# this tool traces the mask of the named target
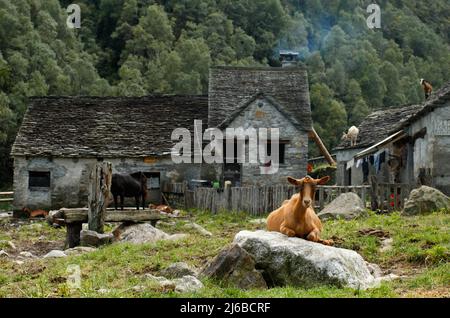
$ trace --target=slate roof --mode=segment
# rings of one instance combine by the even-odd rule
[[[410,105],[401,107],[384,109],[376,111],[367,116],[358,127],[359,129],[359,135],[357,141],[357,145],[352,147],[350,145],[350,141],[342,141],[335,150],[362,148],[366,148],[390,136],[391,131],[398,131],[402,128],[402,124],[422,108],[422,105]]]
[[[340,150],[362,148],[367,148],[397,132],[428,113],[450,101],[450,82],[448,82],[440,89],[434,92],[423,104],[417,105],[412,105],[393,108],[388,108],[376,111],[366,117],[358,127],[360,131],[357,142],[357,145],[353,147],[350,146],[350,141],[341,142],[334,150]]]
[[[287,116],[292,118],[298,122],[300,128],[306,131],[311,130],[312,123],[307,72],[304,67],[277,68],[271,67],[231,67],[219,66],[210,69],[209,84],[209,104],[208,127],[218,127],[223,121],[246,101],[250,100],[255,94],[262,93],[273,98],[276,102],[282,106]]]
[[[157,156],[168,154],[172,147],[171,134],[174,128],[188,128],[193,135],[194,119],[203,120],[203,128],[206,129],[208,112],[208,100],[206,96],[155,96],[135,97],[46,97],[32,98],[13,146],[11,154],[17,156],[93,157],[134,157]]]

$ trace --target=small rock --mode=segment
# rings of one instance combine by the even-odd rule
[[[38,223],[33,223],[28,226],[28,228],[32,229],[37,229],[35,230],[40,229],[42,228],[42,224]]]
[[[145,291],[146,288],[144,287],[146,286],[138,285],[137,286],[133,286],[131,289],[134,291],[138,292],[142,292]]]
[[[158,285],[158,287],[164,290],[165,291],[171,291],[175,290],[176,286],[176,284],[172,281],[164,277],[156,276],[149,274],[145,274],[146,278],[150,280],[154,283]]]
[[[2,250],[0,250],[0,258],[4,258],[2,257],[8,258],[10,257],[8,253],[6,251]]]
[[[184,276],[197,276],[197,272],[184,262],[177,262],[179,263],[174,263],[165,269],[161,271],[161,275],[163,276],[171,279],[176,278],[180,278]]]
[[[196,230],[199,234],[206,236],[211,237],[214,235],[201,226],[195,223],[188,223],[184,225],[185,228],[190,229]]]
[[[24,263],[24,261],[19,260],[15,260],[14,262],[19,265],[23,265]]]
[[[67,257],[67,256],[63,251],[59,250],[52,250],[43,257],[44,258],[60,258]]]
[[[185,277],[178,278],[173,280],[176,286],[175,288],[175,292],[184,293],[191,292],[195,292],[203,288],[204,287],[203,283],[193,276],[183,276]]]
[[[79,255],[84,253],[88,253],[98,250],[95,248],[83,246],[76,246],[78,247],[71,248],[64,251],[65,254],[68,255]]]
[[[382,277],[382,271],[380,267],[377,264],[366,262],[366,264],[371,274],[376,278]]]
[[[249,223],[259,225],[266,225],[267,223],[267,222],[266,218],[260,218],[258,219],[253,219],[249,221]]]
[[[184,239],[189,236],[188,234],[180,233],[176,234],[174,234],[169,236],[168,239],[169,240],[174,241]]]
[[[12,215],[8,213],[0,213],[0,219],[6,219],[11,217]]]
[[[92,246],[97,247],[103,245],[108,244],[112,242],[114,238],[113,234],[109,233],[110,234],[101,234],[94,231],[88,230],[82,230],[80,234],[80,242],[82,246]]]
[[[97,292],[101,294],[106,294],[110,292],[110,291],[109,289],[101,288],[102,289],[98,289]]]
[[[261,273],[255,269],[255,260],[247,251],[237,244],[235,244],[225,248],[202,270],[201,275],[215,279],[224,281],[241,289],[246,289],[259,288],[266,289],[267,285]]]
[[[116,240],[123,242],[128,242],[136,244],[151,243],[156,242],[162,240],[176,240],[181,239],[186,237],[186,234],[178,234],[170,235],[158,229],[147,223],[141,224],[122,224],[113,231],[114,236]]]
[[[23,251],[19,253],[19,255],[25,258],[34,258],[37,257],[30,252],[27,251]]]
[[[393,246],[392,247],[393,241],[393,239],[391,238],[386,238],[388,239],[384,239],[381,241],[381,245],[380,252],[386,252],[392,250]]]

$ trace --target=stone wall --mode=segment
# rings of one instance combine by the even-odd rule
[[[28,207],[32,209],[56,209],[64,207],[70,208],[79,207],[83,207],[87,205],[87,192],[90,172],[97,160],[93,158],[91,159],[46,158],[40,157],[27,158],[17,156],[14,161],[14,207],[16,210],[24,207]],[[161,184],[164,182],[180,182],[184,180],[197,179],[200,177],[200,165],[190,164],[186,164],[174,165],[170,157],[165,159],[151,158],[125,158],[121,159],[115,158],[105,158],[105,160],[113,163],[113,173],[132,173],[137,171],[150,172],[160,172],[161,176]],[[49,171],[51,178],[50,187],[29,189],[29,171]]]
[[[258,132],[258,128],[279,128],[281,141],[286,141],[285,152],[285,160],[284,164],[280,164],[278,173],[272,174],[261,174],[260,168],[261,164],[252,164],[248,163],[249,144],[246,145],[246,163],[242,164],[241,179],[243,186],[252,185],[270,185],[276,183],[286,184],[286,176],[303,177],[306,173],[308,154],[308,135],[306,131],[299,130],[279,111],[266,99],[262,97],[255,100],[232,121],[228,128],[255,128]]]

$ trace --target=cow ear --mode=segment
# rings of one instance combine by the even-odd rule
[[[294,179],[296,178],[288,177],[287,178],[288,182],[293,185],[300,185],[300,180]]]
[[[326,177],[322,177],[322,178],[317,180],[317,185],[323,185],[327,183],[328,183],[328,181],[332,178],[329,176],[324,176]]]

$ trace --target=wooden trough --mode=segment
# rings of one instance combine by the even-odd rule
[[[89,208],[82,208],[68,209],[64,208],[59,210],[50,212],[48,218],[49,222],[60,224],[62,223],[66,225],[67,232],[66,235],[66,244],[70,248],[80,245],[80,235],[83,223],[89,223]],[[143,210],[127,209],[115,211],[117,210],[105,210],[104,219],[105,222],[127,222],[131,223],[144,222],[150,222],[154,227],[158,221],[165,218],[158,210],[150,209]]]

